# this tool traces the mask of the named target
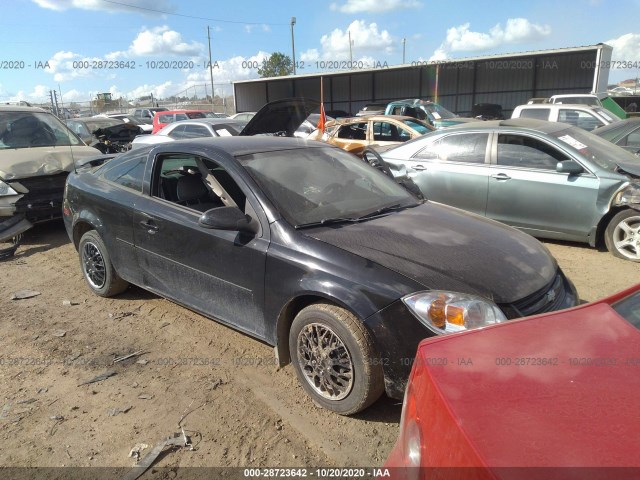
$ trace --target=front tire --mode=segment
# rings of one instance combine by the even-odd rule
[[[78,248],[81,268],[85,279],[91,290],[96,294],[103,297],[107,297],[114,296],[126,290],[129,285],[129,283],[119,277],[112,264],[106,247],[103,241],[95,229],[87,232],[81,237]]]
[[[292,323],[289,338],[289,346],[293,365],[300,383],[315,403],[322,407],[342,415],[354,414],[366,408],[378,399],[384,390],[384,381],[382,363],[369,332],[361,321],[345,309],[326,303],[317,303],[309,306],[300,311]]]
[[[616,214],[609,223],[605,231],[605,244],[610,253],[617,257],[636,262],[640,262],[640,212],[632,209],[626,209]]]

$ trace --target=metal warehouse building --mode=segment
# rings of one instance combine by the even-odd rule
[[[324,78],[324,101],[326,110],[344,110],[355,113],[368,103],[382,103],[405,98],[433,99],[452,111],[462,115],[469,114],[475,103],[493,103],[502,105],[505,115],[510,115],[513,108],[533,97],[547,97],[554,94],[606,92],[612,48],[604,43],[590,46],[468,58],[439,62],[417,62],[407,65],[358,70],[329,72],[233,82],[237,112],[255,111],[269,101],[290,97],[320,98],[320,76]]]

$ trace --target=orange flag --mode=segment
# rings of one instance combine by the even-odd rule
[[[325,130],[326,116],[324,107],[323,102],[323,77],[321,77],[320,82],[321,93],[320,98],[320,118],[318,122],[317,128],[324,134]]]

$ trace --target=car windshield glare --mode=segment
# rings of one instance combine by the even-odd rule
[[[42,112],[3,112],[0,116],[0,149],[13,149],[39,147],[81,145],[82,143],[64,124],[53,115]]]
[[[418,203],[416,199],[394,181],[354,156],[335,148],[303,148],[259,153],[237,157],[240,162],[260,186],[269,199],[288,222],[294,226],[300,226],[333,219],[354,219],[389,206],[412,206]]]
[[[422,134],[428,133],[431,131],[427,126],[412,120],[404,120],[404,122],[402,122],[416,131]]]
[[[637,162],[637,157],[631,153],[613,144],[602,138],[576,127],[572,127],[554,132],[551,134],[559,140],[576,149],[585,157],[601,168],[610,171],[615,171],[619,162]]]

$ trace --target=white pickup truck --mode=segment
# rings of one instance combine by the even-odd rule
[[[581,104],[549,103],[542,104],[529,104],[517,106],[514,110],[511,118],[531,118],[555,122],[562,122],[590,131],[598,127],[610,124],[621,120],[609,111],[599,106],[593,106]]]

